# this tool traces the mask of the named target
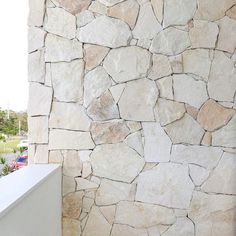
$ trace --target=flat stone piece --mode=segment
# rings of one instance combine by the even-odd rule
[[[62,228],[63,236],[75,236],[80,235],[81,231],[80,222],[77,220],[69,218],[64,217],[62,223],[63,224]]]
[[[76,19],[73,15],[61,8],[47,8],[47,15],[44,25],[45,30],[51,33],[70,39],[75,38],[76,32]]]
[[[111,6],[117,5],[119,3],[125,1],[123,0],[99,0],[99,2],[100,2],[104,5],[108,7]]]
[[[84,26],[89,23],[93,20],[95,19],[93,12],[92,12],[88,10],[85,10],[76,15],[77,21],[77,26],[80,27]]]
[[[140,6],[140,9],[137,21],[135,26],[132,32],[134,37],[134,38],[141,39],[153,39],[153,38],[156,34],[162,30],[162,26],[160,24],[157,20],[154,14],[151,3],[149,2],[147,2]]]
[[[46,33],[45,31],[40,28],[36,27],[30,27],[28,31],[28,51],[29,53],[41,48],[44,46],[44,41]]]
[[[137,228],[146,228],[154,225],[161,224],[170,224],[174,223],[176,219],[175,218],[174,211],[171,209],[161,206],[136,202],[135,202],[122,201],[118,203],[117,208],[115,220],[115,223],[120,224],[124,224]]]
[[[170,28],[165,29],[157,34],[156,35],[153,40],[150,49],[151,52],[160,54],[169,55],[175,55],[181,53],[187,48],[190,46],[190,40],[187,32],[177,29],[173,27],[168,27]]]
[[[184,145],[180,144],[182,145],[173,145],[171,155],[171,161],[178,163],[189,164],[195,164],[203,167],[210,170],[216,167],[223,153],[223,151],[219,148],[214,147],[198,146],[190,146]]]
[[[46,144],[47,145],[43,144],[45,145],[38,145],[35,147],[34,162],[36,164],[48,164],[49,160],[48,145]]]
[[[139,174],[142,169],[144,165],[144,160],[133,150],[123,143],[116,144],[105,144],[97,146],[94,150],[91,155],[91,162],[93,170],[93,174],[100,177],[104,177],[110,179],[129,183]]]
[[[114,222],[115,217],[116,205],[113,205],[109,206],[104,206],[99,208],[101,212],[109,223],[111,224],[115,223]]]
[[[151,0],[151,3],[156,17],[160,24],[161,22],[162,24],[163,18],[164,4],[164,0]]]
[[[52,82],[54,90],[54,96],[58,101],[65,102],[80,102],[81,104],[83,97],[83,82],[84,64],[83,60],[75,60],[69,63],[65,62],[53,63],[51,65],[52,78]]]
[[[76,177],[77,176],[81,176],[82,168],[82,164],[79,157],[78,152],[74,150],[69,150],[67,151],[63,151],[63,174],[66,176]]]
[[[121,118],[128,120],[139,121],[154,121],[154,114],[153,109],[157,99],[158,95],[158,91],[155,82],[145,79],[140,79],[134,81],[128,82],[118,103],[120,111]]]
[[[120,20],[112,18],[106,16],[102,16],[95,19],[91,22],[83,27],[80,28],[78,37],[81,42],[86,43],[96,44],[113,48],[124,46],[128,45],[129,40],[130,41],[131,37],[131,33],[129,28],[127,24]]]
[[[105,59],[103,65],[105,69],[117,83],[121,83],[132,80],[142,78],[140,77],[145,77],[149,68],[150,64],[150,53],[146,50],[136,46],[132,46],[128,47],[124,47],[116,49],[111,50]],[[129,59],[132,58],[132,60]]]
[[[76,14],[82,11],[87,9],[91,2],[91,0],[56,0],[59,4],[59,5],[72,14]]]
[[[169,99],[173,100],[173,91],[172,87],[173,85],[173,81],[172,76],[167,77],[163,78],[157,80],[156,83],[160,93],[160,97],[163,98]]]
[[[209,177],[210,171],[204,168],[197,165],[194,165],[190,164],[189,167],[189,172],[190,176],[193,181],[196,187],[197,186],[201,186],[208,177]]]
[[[136,132],[131,134],[125,139],[125,143],[130,147],[136,151],[137,151],[140,156],[143,156],[144,154],[144,149],[142,140],[143,138],[141,134],[141,132]]]
[[[183,118],[172,123],[166,126],[165,129],[167,133],[171,139],[174,144],[179,143],[196,144],[200,144],[202,138],[204,134],[204,130],[202,128],[192,117],[187,114],[185,114]]]
[[[119,84],[115,85],[110,88],[110,93],[111,91],[112,96],[116,103],[118,103],[119,100],[124,89],[126,84],[124,82],[123,84]]]
[[[49,138],[49,148],[50,150],[65,149],[71,150],[92,149],[94,148],[94,144],[91,138],[91,136],[89,132],[79,132],[66,130],[54,129],[50,131]]]
[[[29,1],[29,13],[28,24],[31,26],[42,26],[43,24],[44,17],[45,11],[45,0],[33,0]]]
[[[145,139],[144,146],[144,157],[146,162],[169,162],[170,158],[171,145],[172,145],[170,138],[167,135],[164,130],[160,125],[159,123],[153,122],[143,122],[142,124],[144,135],[144,141]]]
[[[227,16],[235,20],[236,20],[236,5],[235,5],[229,9],[226,13]]]
[[[114,224],[111,234],[111,236],[121,236],[119,235],[126,236],[148,236],[148,234],[146,230],[144,229],[138,229],[131,227],[127,225],[124,225]]]
[[[139,175],[135,200],[148,203],[157,204],[168,207],[176,208],[185,209],[189,207],[192,196],[194,185],[191,180],[189,176],[188,169],[187,165],[176,164],[172,163],[161,163],[157,166],[150,170],[144,172]]]
[[[62,180],[63,184],[62,183],[63,189],[63,196],[64,196],[69,193],[74,192],[75,192],[76,185],[74,177],[67,176],[63,176]]]
[[[95,14],[106,15],[107,15],[108,9],[109,8],[105,6],[105,5],[98,1],[92,1],[92,2],[89,7],[89,10],[95,13]]]
[[[98,184],[94,182],[90,181],[86,179],[80,178],[75,178],[77,185],[76,191],[77,189],[77,191],[84,190],[92,189],[96,189],[98,188]]]

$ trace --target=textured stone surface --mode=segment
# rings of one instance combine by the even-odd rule
[[[79,35],[78,37],[81,42],[95,44],[100,44],[98,45],[114,48],[127,45],[131,37],[131,33],[127,24],[126,24],[120,20],[111,18],[104,16],[100,16],[102,17],[97,18],[85,26],[80,28]],[[96,29],[100,29],[99,31]],[[108,30],[109,34],[107,32]]]
[[[156,17],[160,24],[161,22],[162,24],[163,17],[163,13],[164,7],[163,9],[164,4],[164,0],[151,0],[151,3]]]
[[[104,206],[99,208],[101,212],[109,223],[112,224],[113,224],[115,216],[116,206],[114,205],[110,205],[112,206]]]
[[[63,161],[63,174],[66,176],[76,177],[77,176],[81,176],[82,167],[82,163],[81,162],[77,151],[71,150],[69,151],[64,151],[62,154],[64,158]]]
[[[119,102],[119,106],[121,118],[129,120],[140,121],[154,121],[154,116],[153,109],[157,99],[158,95],[158,91],[154,82],[150,81],[146,79],[141,79],[139,80],[128,82],[121,97]]]
[[[77,186],[76,190],[78,191],[83,190],[94,189],[98,188],[98,184],[94,182],[90,181],[86,179],[80,178],[76,178],[75,181],[76,179]]]
[[[169,77],[167,77],[157,80],[156,83],[160,93],[160,97],[173,100],[173,90],[172,85],[173,87],[173,81],[171,76]]]
[[[171,146],[172,144],[170,139],[167,135],[164,130],[160,125],[160,124],[152,122],[143,122],[142,124],[144,135],[144,141],[145,139],[144,146],[144,157],[146,162],[168,162],[170,158],[170,154]]]
[[[78,220],[67,218],[63,218],[62,225],[63,225],[62,230],[64,236],[76,236],[81,233],[80,222]]]
[[[40,28],[36,27],[30,27],[28,31],[28,52],[32,52],[43,47],[44,45],[44,41],[46,33],[45,31]]]
[[[89,10],[95,13],[96,14],[106,15],[108,11],[108,9],[105,5],[98,1],[92,1],[92,2],[89,7]]]
[[[111,50],[104,61],[103,65],[106,70],[112,77],[115,81],[115,82],[120,83],[140,78],[140,77],[144,77],[147,73],[150,63],[150,54],[147,50],[134,46],[130,46],[132,47],[124,47],[116,49]],[[131,56],[132,60],[129,60]]]
[[[73,14],[76,14],[88,8],[88,7],[91,2],[91,0],[54,0],[59,3],[59,5],[69,12]]]
[[[125,1],[123,0],[99,0],[99,2],[100,2],[106,6],[111,6],[116,5],[120,2]]]
[[[125,139],[125,143],[130,147],[136,151],[137,151],[139,155],[143,156],[144,154],[144,149],[143,145],[141,132],[136,132],[131,134]]]
[[[76,15],[77,21],[77,26],[80,27],[84,26],[90,22],[95,19],[94,15],[91,11],[87,10],[85,10]]]
[[[116,103],[118,103],[118,102],[125,87],[125,83],[121,84],[119,84],[115,85],[110,88],[110,93],[111,91],[112,96]]]
[[[202,185],[205,180],[209,177],[210,171],[205,169],[206,168],[201,167],[197,165],[194,165],[190,164],[189,167],[189,172],[190,176],[193,181],[193,183],[197,186],[198,186]]]
[[[65,176],[64,175],[62,179],[63,185],[62,183],[63,189],[63,196],[65,196],[67,194],[75,191],[76,185],[74,177]]]
[[[125,225],[123,225],[115,224],[113,227],[111,234],[111,236],[121,236],[119,235],[126,236],[148,236],[147,231],[144,229],[138,229]]]
[[[235,5],[229,9],[226,13],[227,16],[235,20],[236,20],[236,5]]]
[[[130,183],[139,173],[142,169],[144,165],[144,160],[133,150],[123,143],[119,143],[117,144],[107,144],[101,145],[96,147],[91,155],[91,161],[94,175],[107,178],[113,180],[121,181]]]
[[[135,200],[143,202],[157,204],[169,207],[185,209],[189,207],[191,199],[194,186],[189,176],[188,171],[188,167],[180,164],[168,163],[160,163],[158,166],[152,169],[145,172],[141,173],[138,179],[137,190]]]
[[[31,26],[42,26],[43,24],[44,16],[45,12],[45,0],[33,0],[29,1],[29,13],[28,24]]]

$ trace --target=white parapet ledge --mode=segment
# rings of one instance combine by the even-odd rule
[[[0,218],[5,215],[8,211],[18,204],[22,200],[33,191],[41,184],[45,181],[52,175],[62,167],[57,164],[32,164],[1,178],[0,179]]]

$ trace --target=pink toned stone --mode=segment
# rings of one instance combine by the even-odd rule
[[[82,11],[87,9],[91,2],[91,0],[56,0],[64,9],[73,14],[76,14]]]
[[[187,113],[191,116],[196,120],[197,118],[198,113],[198,109],[197,109],[194,107],[187,104],[185,105]]]
[[[211,132],[206,132],[204,135],[203,139],[202,140],[201,144],[205,146],[210,146],[212,142],[212,137]]]

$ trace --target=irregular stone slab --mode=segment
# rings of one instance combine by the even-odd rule
[[[140,77],[145,77],[149,68],[150,64],[150,54],[147,50],[140,48],[136,46],[131,46],[129,47],[124,47],[116,49],[111,50],[105,59],[103,65],[106,70],[117,83],[121,83],[132,80],[142,78]],[[132,60],[129,59],[132,58]]]
[[[155,80],[163,77],[168,76],[172,73],[171,65],[169,61],[167,56],[155,54],[153,54],[152,61],[152,65],[151,69],[150,69],[148,74],[148,78]]]
[[[210,176],[201,188],[204,192],[216,193],[229,194],[236,194],[235,186],[236,186],[235,176],[236,168],[236,155],[234,154],[228,153],[224,153],[218,165],[212,172]]]
[[[150,2],[146,2],[140,6],[140,9],[137,21],[135,26],[132,32],[135,39],[153,39],[156,34],[162,30],[162,26],[160,24],[157,20],[154,14],[151,3]]]
[[[95,121],[103,121],[112,119],[116,119],[120,118],[118,108],[112,97],[111,93],[109,91],[105,93],[102,96],[97,99],[94,99],[91,103],[87,110],[87,114]]]
[[[83,162],[82,165],[82,178],[87,178],[92,172],[92,170],[90,162],[86,161],[88,162]]]
[[[172,76],[168,77],[167,77],[157,80],[156,83],[158,88],[160,92],[160,97],[173,100],[173,88],[172,90],[173,83]]]
[[[77,189],[77,191],[91,189],[98,188],[98,184],[94,182],[90,181],[86,179],[80,178],[75,178],[77,185],[76,191]]]
[[[51,114],[50,112],[49,127],[52,128],[56,128],[72,130],[89,131],[91,121],[87,115],[84,108],[80,105],[76,103],[71,103],[53,102],[52,107]]]
[[[202,0],[198,0],[198,8],[196,12],[195,17],[197,19],[212,21],[215,21],[223,17],[224,16],[226,11],[232,7],[235,3],[235,1],[233,0],[223,0],[225,1],[217,0],[207,0],[209,1]]]
[[[106,6],[108,7],[111,6],[109,7],[116,5],[121,2],[125,0],[99,0],[99,2],[100,2]]]
[[[47,8],[47,16],[45,20],[44,25],[45,30],[51,33],[70,39],[75,38],[76,32],[76,19],[73,15],[66,11],[61,8]]]
[[[188,103],[190,105],[197,108],[200,108],[204,102],[208,99],[207,89],[206,88],[206,84],[202,81],[198,81],[187,75],[183,74],[179,75],[173,75],[173,84],[174,96],[176,101]]]
[[[195,234],[194,230],[195,231],[193,222],[187,218],[183,217],[179,218],[177,218],[177,221],[165,232],[164,232],[163,236],[177,236],[175,235],[182,236],[194,236]]]
[[[134,0],[127,0],[109,8],[108,11],[108,16],[111,16],[122,20],[127,23],[130,27],[132,29],[134,28],[137,18],[139,11],[139,4]]]
[[[164,126],[170,123],[183,117],[184,114],[186,110],[184,105],[185,104],[181,103],[160,98],[159,98],[156,105],[155,110],[156,115],[161,125]]]
[[[37,145],[35,149],[34,158],[34,163],[37,164],[48,164],[49,160],[48,147],[48,145]]]
[[[129,128],[131,133],[138,131],[142,129],[141,124],[140,122],[132,121],[126,121],[126,123],[128,127]]]
[[[29,26],[42,26],[43,24],[44,17],[45,11],[45,0],[33,0],[29,1],[29,15],[28,22]]]
[[[115,223],[129,225],[136,228],[144,228],[159,224],[170,224],[174,223],[176,219],[175,218],[174,211],[171,209],[161,206],[155,205],[136,202],[135,202],[122,201],[118,203],[117,208],[115,220]]]
[[[101,207],[99,208],[101,212],[109,223],[112,224],[114,223],[115,216],[116,206],[114,205],[110,205],[112,206],[107,206]]]
[[[119,84],[115,85],[110,88],[110,93],[111,91],[112,96],[116,103],[118,103],[118,102],[125,87],[125,83],[121,84]]]
[[[138,229],[131,227],[127,225],[124,225],[114,224],[111,234],[111,236],[118,236],[122,235],[123,236],[148,236],[148,234],[146,230],[147,229]]]
[[[46,70],[44,58],[44,50],[42,49],[43,50],[39,50],[28,55],[28,79],[31,83],[32,82],[44,83],[45,79]]]
[[[84,59],[86,63],[85,66],[87,70],[90,70],[94,68],[100,64],[103,60],[109,51],[109,48],[104,47],[96,45],[84,44]]]
[[[36,117],[28,117],[28,135],[29,143],[46,144],[48,143],[48,117],[44,116],[40,116]]]
[[[124,142],[130,147],[136,151],[137,151],[139,155],[143,156],[144,154],[144,149],[143,145],[142,140],[141,132],[137,132],[130,134],[125,140]]]
[[[83,73],[84,65],[83,60],[75,60],[69,63],[64,62],[54,63],[51,64],[52,82],[54,90],[54,96],[58,101],[65,102],[81,102],[83,98]]]
[[[83,192],[76,192],[74,193],[70,193],[63,198],[63,215],[64,217],[75,218],[73,219],[79,218],[82,208],[82,204]]]
[[[90,213],[85,227],[83,232],[83,236],[95,236],[93,235],[100,236],[109,236],[111,231],[112,225],[109,224],[100,211],[98,207],[94,206],[93,206]]]
[[[44,86],[38,83],[30,83],[29,88],[29,93],[28,110],[27,108],[28,114],[29,116],[44,115],[49,115],[51,107],[52,99],[52,88]]]
[[[47,34],[47,36],[45,42],[45,48],[46,46],[45,55],[45,61],[48,62],[55,62],[64,61],[69,62],[73,60],[74,59],[82,58],[83,56],[82,47],[82,43],[81,43],[76,39],[71,40],[64,38],[51,34]]]
[[[183,69],[182,56],[181,54],[174,56],[170,56],[169,59],[172,69],[173,73],[178,73],[176,74],[183,73]]]
[[[63,164],[63,175],[68,176],[74,177],[79,176],[81,176],[82,168],[82,164],[79,157],[78,152],[73,150],[67,150],[69,151],[64,151],[63,154],[64,159]]]
[[[185,104],[185,107],[188,114],[196,120],[197,118],[197,117],[199,110],[196,108],[187,104]]]
[[[193,181],[196,187],[197,186],[201,186],[208,177],[209,177],[210,171],[205,169],[206,168],[201,167],[197,165],[194,165],[190,164],[189,167],[189,172],[190,176]]]
[[[204,129],[209,131],[213,131],[221,127],[226,125],[235,113],[235,110],[226,108],[222,106],[213,100],[211,99],[209,99],[201,108],[198,114],[197,121],[202,125]]]
[[[202,138],[204,134],[204,130],[202,128],[192,117],[187,114],[185,114],[183,118],[174,122],[170,124],[165,127],[165,130],[171,139],[174,144],[179,143],[196,144],[200,144]]]
[[[211,64],[210,54],[209,50],[201,49],[196,49],[194,50],[188,50],[183,53],[183,63],[184,73],[190,73],[201,77],[205,80],[208,80],[208,76],[209,76]]]
[[[100,66],[87,73],[84,79],[84,106],[86,107],[90,106],[89,105],[93,100],[94,99],[100,97],[107,89],[111,87],[112,83],[112,82],[108,75],[104,69],[104,68]]]
[[[194,185],[190,179],[188,171],[188,167],[185,165],[170,163],[161,163],[157,166],[150,170],[144,172],[139,175],[135,200],[148,203],[158,204],[164,206],[175,208],[185,209],[189,207],[192,196]]]
[[[156,17],[160,24],[161,23],[162,23],[163,18],[164,4],[164,0],[151,0],[151,3]]]
[[[151,52],[156,53],[167,55],[175,55],[181,53],[187,48],[191,45],[190,42],[189,35],[188,37],[188,32],[174,28],[175,27],[170,27],[166,29],[165,29],[157,34],[154,38],[151,45],[150,50]]]
[[[221,195],[217,194],[217,195],[208,194],[196,191],[195,190],[193,197],[190,210],[188,216],[195,224],[196,236],[207,236],[212,235],[216,236],[227,235],[234,235],[235,231],[235,215],[236,197],[228,195]]]
[[[212,141],[212,137],[211,132],[205,132],[204,136],[202,140],[201,145],[207,146],[211,146]]]
[[[65,218],[64,216],[62,224],[62,231],[64,236],[76,236],[81,234],[81,231],[80,222],[77,220],[69,218]]]
[[[145,139],[144,146],[144,157],[146,162],[169,162],[170,158],[171,145],[172,145],[170,138],[167,135],[164,130],[160,125],[159,123],[151,122],[143,122],[142,124],[144,135],[144,141]]]
[[[223,153],[223,151],[219,148],[213,147],[197,146],[173,145],[172,148],[171,157],[171,161],[179,163],[188,164],[195,164],[203,167],[209,170],[212,169],[217,166],[218,163]]]
[[[94,144],[92,140],[89,132],[80,132],[64,130],[54,129],[50,130],[49,139],[49,148],[50,150],[54,150],[61,149],[61,150],[66,149],[70,150],[70,149],[74,150],[87,149],[92,149],[94,148]]]
[[[59,3],[59,5],[72,14],[76,14],[82,11],[87,9],[91,2],[91,0],[54,0]]]
[[[194,20],[193,23],[193,28],[190,29],[189,34],[191,42],[193,48],[215,48],[217,38],[219,31],[217,24],[213,22],[198,20]]]
[[[76,15],[77,21],[77,27],[80,27],[84,26],[89,23],[93,20],[95,19],[94,15],[91,11],[87,10],[85,10]]]
[[[104,206],[105,205],[111,205],[119,202],[124,200],[131,201],[135,198],[134,197],[133,186],[130,184],[112,181],[110,180],[102,179],[101,184],[98,189],[96,195],[96,200],[95,198],[96,204],[96,205],[100,205]]]
[[[131,33],[127,24],[120,20],[112,18],[110,18],[106,16],[102,16],[97,18],[85,26],[80,28],[78,37],[81,42],[86,43],[96,44],[113,48],[124,46],[128,45],[129,40],[130,41],[131,37]]]
[[[235,20],[236,20],[236,5],[235,5],[229,9],[226,13],[227,16]]]
[[[214,59],[213,60],[210,74],[209,78],[208,87],[209,96],[213,99],[217,100],[218,101],[226,101],[233,102],[233,99],[236,88],[236,79],[235,81],[236,73],[236,69],[234,68],[234,64],[233,60],[230,60],[224,53],[219,51],[215,51]]]
[[[102,15],[107,15],[108,9],[105,5],[98,1],[92,1],[91,5],[89,6],[89,10],[95,13]]]
[[[171,25],[186,25],[190,19],[192,19],[195,13],[197,5],[196,0],[189,1],[187,0],[165,0],[164,3],[164,19],[163,23],[165,28]]]
[[[29,27],[28,32],[28,51],[29,53],[41,48],[44,46],[44,41],[46,33],[45,31],[40,28],[34,27]]]
[[[96,144],[111,143],[116,143],[124,141],[124,140],[129,133],[129,129],[128,128],[124,122],[117,120],[119,121],[103,122],[96,122],[92,123],[91,129],[91,133],[94,141]]]
[[[62,179],[63,185],[62,184],[63,188],[63,196],[64,196],[69,193],[74,192],[75,192],[76,185],[74,177],[65,176],[64,175]]]
[[[232,53],[235,51],[236,45],[236,24],[235,20],[231,19],[228,17],[223,17],[219,22],[219,26],[220,30],[217,45],[217,49],[231,53]]]
[[[153,109],[157,99],[158,95],[158,91],[155,82],[145,79],[139,79],[141,80],[137,80],[129,82],[128,82],[118,103],[120,111],[121,118],[128,120],[141,121],[154,121],[154,114]]]
[[[97,146],[94,150],[91,155],[91,162],[93,170],[93,174],[97,176],[103,177],[114,180],[121,181],[129,183],[139,174],[142,169],[144,165],[144,160],[133,150],[123,143],[119,143],[117,144],[106,144]]]

